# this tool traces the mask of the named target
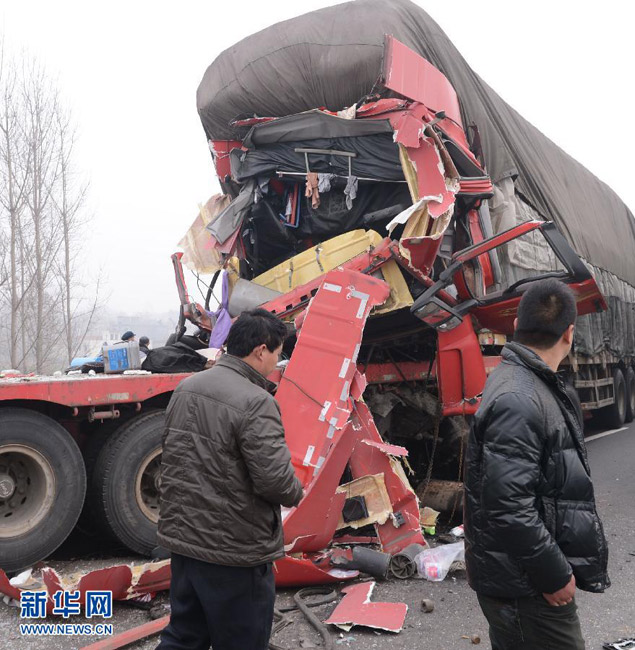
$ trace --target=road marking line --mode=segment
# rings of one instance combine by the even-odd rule
[[[628,427],[622,427],[617,429],[607,431],[584,438],[586,443],[587,442],[605,437],[628,429]]]

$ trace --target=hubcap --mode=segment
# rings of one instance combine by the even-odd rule
[[[13,444],[0,447],[0,539],[12,538],[26,533],[36,527],[51,510],[55,496],[55,477],[49,461],[38,451],[25,445]]]
[[[159,498],[160,478],[161,456],[161,448],[159,447],[152,452],[145,458],[138,471],[135,482],[135,497],[138,506],[145,516],[154,524],[158,523],[159,515]]]
[[[10,498],[14,494],[15,490],[16,484],[13,478],[9,474],[5,474],[0,476],[0,499],[5,500]]]

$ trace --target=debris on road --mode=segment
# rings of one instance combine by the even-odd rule
[[[423,599],[421,604],[421,608],[423,612],[428,613],[432,613],[434,610],[435,604],[434,606],[434,601],[433,601],[429,599]]]
[[[83,573],[78,572],[65,576],[49,567],[44,567],[38,572],[30,569],[9,580],[5,572],[0,569],[0,592],[18,601],[23,590],[47,592],[47,612],[53,609],[53,595],[58,591],[78,591],[80,595],[79,603],[84,604],[86,591],[103,590],[111,591],[114,600],[129,601],[147,595],[153,595],[158,591],[169,589],[171,572],[169,559],[158,562],[150,562],[139,565],[127,564],[120,564]]]
[[[418,571],[420,575],[430,581],[436,582],[444,580],[448,573],[454,561],[464,561],[464,541],[452,544],[426,549],[417,555],[415,559]]]
[[[124,647],[136,641],[141,640],[159,633],[168,625],[170,617],[165,615],[165,617],[157,619],[133,628],[111,637],[99,641],[88,646],[84,646],[81,650],[116,650]]]
[[[480,636],[478,635],[462,635],[461,638],[470,640],[472,644],[480,644],[481,640]]]
[[[334,625],[348,632],[352,627],[356,625],[398,633],[402,630],[408,608],[405,603],[370,602],[370,598],[376,583],[372,581],[348,586],[341,590],[345,595],[325,623]]]
[[[357,569],[362,572],[381,579],[385,579],[388,575],[388,571],[391,561],[391,555],[362,546],[355,546],[352,552],[352,567]]]
[[[436,526],[438,517],[441,513],[426,505],[421,511],[420,518],[420,522],[423,530],[425,534],[434,536],[436,533]]]
[[[415,559],[417,555],[426,550],[426,546],[419,544],[412,544],[393,556],[390,562],[390,571],[393,576],[399,579],[407,579],[413,576],[416,571],[416,564]]]
[[[631,650],[635,649],[635,636],[630,638],[624,638],[617,641],[610,643],[606,643],[601,647],[605,650]]]

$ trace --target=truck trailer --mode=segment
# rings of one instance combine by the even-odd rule
[[[512,335],[517,304],[530,283],[554,277],[568,284],[576,295],[579,316],[574,349],[562,369],[567,382],[579,395],[583,411],[615,429],[635,415],[635,265],[629,252],[635,251],[635,220],[614,192],[517,114],[474,73],[438,26],[416,5],[405,0],[360,0],[316,11],[268,28],[224,51],[207,69],[197,92],[197,106],[223,193],[208,200],[173,257],[181,312],[173,340],[183,337],[188,321],[220,349],[232,319],[245,309],[262,306],[289,324],[284,362],[273,377],[294,467],[307,492],[299,507],[284,514],[286,559],[277,564],[278,584],[329,580],[334,575],[326,549],[336,535],[369,518],[341,520],[350,486],[370,476],[382,475],[388,497],[384,520],[373,520],[381,547],[390,553],[421,542],[418,502],[459,515],[462,463],[469,417],[476,412],[487,375],[499,362],[501,345]],[[186,375],[170,373],[103,377],[12,377],[0,381],[0,568],[13,572],[45,558],[63,542],[81,517],[137,553],[148,555],[155,545],[164,410],[173,390]],[[186,286],[184,268],[215,275],[202,305],[192,299]],[[222,287],[218,306],[210,304],[215,287]]]

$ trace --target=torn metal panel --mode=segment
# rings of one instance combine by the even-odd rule
[[[466,318],[454,329],[447,331],[438,330],[437,351],[437,370],[439,390],[439,394],[443,407],[443,416],[458,415],[467,415],[475,413],[478,407],[487,376],[483,357],[480,351],[471,318]]]
[[[345,494],[346,500],[358,496],[364,498],[368,516],[352,521],[347,521],[341,516],[337,526],[337,530],[348,527],[356,529],[373,523],[382,524],[386,522],[393,511],[382,473],[356,479],[337,488],[337,492]]]
[[[151,562],[136,566],[125,564],[112,566],[83,573],[79,572],[68,575],[62,575],[50,567],[43,568],[40,573],[33,573],[29,580],[18,587],[11,585],[5,573],[0,570],[0,592],[19,600],[21,590],[44,590],[48,593],[47,611],[51,611],[53,604],[52,596],[57,590],[80,591],[79,603],[83,604],[86,590],[103,590],[112,591],[114,600],[129,600],[169,588],[171,572],[169,559],[158,562]]]
[[[408,452],[406,448],[401,446],[389,444],[372,440],[365,439],[361,441],[361,442],[370,446],[374,447],[378,449],[384,453],[393,456],[404,457],[408,455]]]
[[[230,152],[236,148],[241,148],[241,142],[236,140],[209,140],[208,142],[210,151],[212,155],[217,175],[221,182],[225,181],[231,177]]]
[[[346,494],[339,492],[337,487],[353,448],[358,439],[358,432],[350,424],[341,432],[336,432],[333,444],[326,456],[316,462],[316,476],[306,490],[306,494],[298,507],[290,509],[284,518],[283,527],[286,553],[320,551],[329,545],[337,528],[343,506],[346,499]],[[314,446],[309,446],[311,459],[315,453]],[[310,456],[308,450],[304,460]]]
[[[430,109],[436,112],[444,111],[446,116],[462,128],[462,120],[458,97],[454,89],[446,77],[428,61],[392,36],[386,35],[384,46],[383,84],[391,90],[407,98],[423,104]]]
[[[361,443],[356,446],[348,463],[354,478],[382,473],[393,510],[391,517],[383,524],[376,524],[376,529],[384,552],[396,553],[412,543],[426,544],[420,528],[418,499],[411,487],[399,461],[376,446]],[[383,444],[367,405],[363,401],[356,404],[354,418],[363,431],[361,439]]]
[[[410,133],[402,143],[403,134],[395,130],[395,136],[400,148],[400,158],[413,202],[412,206],[395,217],[388,226],[389,233],[399,224],[406,224],[399,243],[401,250],[414,266],[425,274],[429,274],[440,247],[442,238],[451,220],[454,210],[455,196],[460,188],[457,171],[445,147],[437,135],[422,122],[413,118],[421,127],[421,133],[416,146],[405,146],[411,143]]]
[[[327,562],[320,566],[306,556],[297,557],[288,555],[274,562],[275,585],[279,587],[293,586],[327,584],[353,579],[359,575],[358,571],[340,569],[335,567],[331,567]]]
[[[373,581],[345,587],[341,590],[345,595],[325,623],[335,625],[340,628],[348,631],[355,625],[385,630],[396,633],[400,632],[403,626],[408,609],[406,603],[371,602],[371,595],[376,583]]]
[[[352,409],[350,390],[356,371],[356,364],[350,362],[345,369],[346,361],[354,359],[362,337],[364,326],[371,309],[385,300],[389,293],[388,286],[380,280],[348,270],[341,269],[329,272],[324,278],[320,289],[311,302],[303,322],[292,357],[283,375],[276,397],[280,407],[287,440],[296,473],[308,491],[314,478],[320,471],[320,465],[348,420]]]

